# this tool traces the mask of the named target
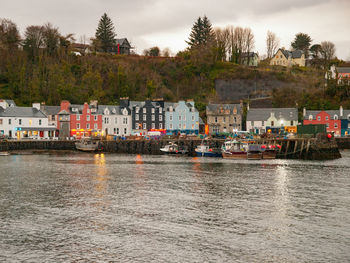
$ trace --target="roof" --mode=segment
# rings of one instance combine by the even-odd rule
[[[281,49],[278,50],[282,50],[281,51],[287,59],[290,57],[293,59],[300,58],[301,58],[301,56],[305,53],[301,50],[296,50],[292,51]]]
[[[172,109],[174,109],[179,106],[179,102],[165,102],[164,105],[165,110],[168,111],[169,111],[170,106],[174,108]],[[198,112],[198,111],[191,103],[187,102],[185,102],[185,105],[189,108],[194,108],[194,112]]]
[[[254,52],[244,52],[240,55],[242,55],[242,57],[248,57],[248,53],[250,58],[251,57],[257,56],[258,58],[258,54]]]
[[[43,113],[45,113],[47,115],[57,115],[60,111],[60,106],[51,106],[44,105],[40,106],[42,107],[41,109]]]
[[[350,67],[336,67],[336,71],[339,73],[350,73]]]
[[[120,39],[116,39],[116,43],[117,45],[119,44],[121,46],[126,46],[131,48],[130,44],[127,39],[128,38],[122,38]]]
[[[298,120],[298,112],[297,108],[256,108],[252,109],[249,109],[248,113],[247,114],[247,121],[267,121],[267,120],[271,115],[271,113],[275,113],[274,114],[277,119],[294,120]]]
[[[129,107],[132,108],[137,106],[141,108],[145,106],[146,102],[147,101],[130,101],[129,103]],[[161,104],[159,102],[155,101],[151,101],[151,104],[155,107],[161,107]]]
[[[231,114],[236,106],[236,108],[239,113],[241,109],[240,104],[208,104],[206,108],[207,111],[209,111],[213,112],[218,111],[221,107],[225,110],[230,110],[230,112]]]
[[[129,107],[124,107],[113,105],[99,105],[98,108],[98,114],[99,114],[103,115],[106,108],[110,111],[110,115],[123,115],[122,111],[126,108],[128,112],[129,115],[131,111]]]
[[[350,114],[350,110],[343,110],[343,116],[340,116],[340,110],[308,110],[307,109],[306,114],[303,118],[305,120],[309,120],[310,115],[312,115],[314,121],[315,119],[316,121],[316,117],[319,113],[324,112],[325,112],[330,115],[330,119],[333,120],[334,120],[334,116],[337,115],[338,119],[347,119]]]
[[[19,107],[15,106],[13,107],[9,107],[2,111],[0,111],[0,117],[24,117],[43,118],[47,118],[47,116],[41,111],[35,108],[29,107]]]

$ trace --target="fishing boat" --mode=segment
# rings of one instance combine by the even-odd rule
[[[262,159],[263,155],[261,145],[257,144],[252,144],[248,146],[247,159],[250,160],[258,160]]]
[[[170,143],[166,145],[162,148],[160,148],[160,150],[162,153],[169,154],[184,154],[188,153],[188,149],[185,147],[180,147],[176,144],[171,142],[172,143]]]
[[[196,147],[195,151],[198,157],[222,157],[222,154],[220,149],[216,148],[211,148],[209,145],[201,144]]]
[[[98,140],[94,140],[91,138],[82,138],[82,139],[76,142],[75,141],[75,145],[76,149],[81,151],[88,152],[92,152],[98,150],[99,146],[99,142]]]
[[[276,159],[277,151],[278,147],[277,149],[276,145],[271,145],[263,147],[264,145],[261,147],[265,150],[262,151],[262,159]]]
[[[237,140],[231,140],[225,142],[222,148],[222,154],[223,158],[228,159],[247,159],[247,150],[248,144]]]

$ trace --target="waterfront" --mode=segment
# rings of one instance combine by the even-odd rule
[[[111,261],[126,262],[348,262],[350,255],[350,151],[342,152],[343,158],[326,162],[286,160],[253,161],[142,155],[96,154],[75,153],[43,155],[14,155],[0,157],[0,261],[11,262],[106,262]]]

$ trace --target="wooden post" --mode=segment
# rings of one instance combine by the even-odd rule
[[[301,150],[300,148],[300,153],[299,157],[301,158],[304,146],[304,138],[302,141]]]
[[[296,152],[297,147],[298,143],[298,140],[295,141],[295,142],[293,154],[297,153]]]
[[[310,146],[310,139],[308,139],[307,144],[306,154],[308,154]]]
[[[287,142],[287,144],[285,152],[285,157],[286,157],[289,149],[290,141],[289,139]]]

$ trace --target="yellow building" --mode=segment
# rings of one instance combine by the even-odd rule
[[[305,56],[303,51],[301,50],[290,51],[282,49],[279,49],[273,57],[270,62],[270,65],[278,65],[288,67],[290,67],[294,65],[301,66],[305,66]]]

